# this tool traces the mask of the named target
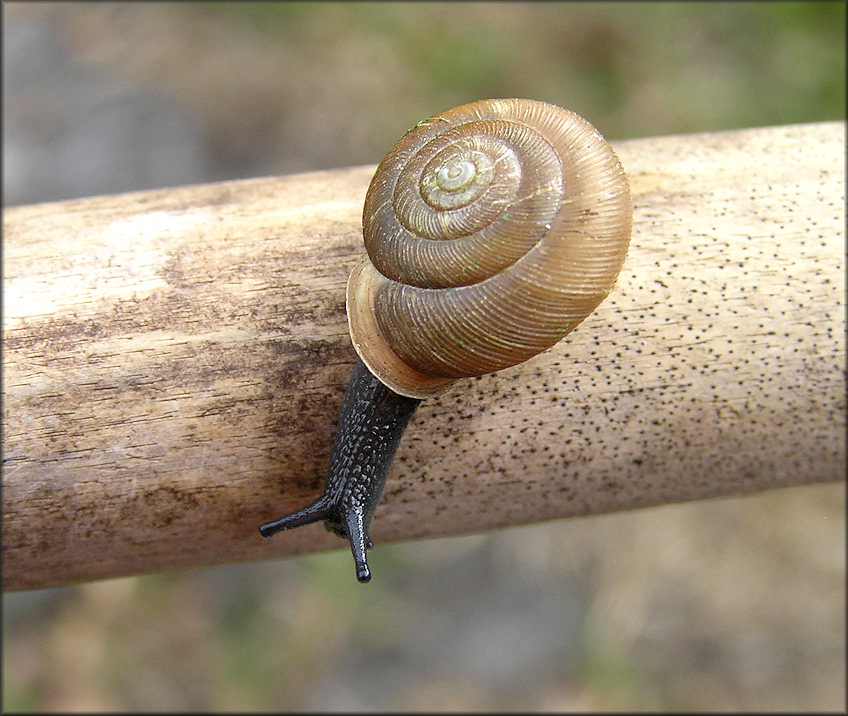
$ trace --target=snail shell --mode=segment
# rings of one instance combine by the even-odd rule
[[[543,102],[521,99],[481,100],[446,111],[414,126],[380,163],[367,192],[362,218],[366,253],[355,266],[347,286],[347,306],[350,332],[355,350],[372,373],[397,394],[421,399],[444,392],[457,378],[482,375],[520,363],[552,346],[582,321],[610,293],[627,253],[632,223],[632,205],[628,183],[615,153],[597,130],[577,114]]]

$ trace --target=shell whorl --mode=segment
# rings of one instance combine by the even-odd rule
[[[632,206],[628,182],[613,150],[593,126],[573,112],[531,99],[483,100],[455,108],[426,120],[409,131],[381,161],[367,191],[363,214],[363,233],[367,252],[355,266],[348,283],[347,304],[351,336],[356,351],[375,376],[399,394],[422,399],[445,391],[457,378],[481,375],[523,362],[553,345],[584,319],[610,293],[625,258],[631,234]]]

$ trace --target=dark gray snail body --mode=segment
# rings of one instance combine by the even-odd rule
[[[396,394],[372,375],[362,361],[358,359],[345,394],[338,422],[338,431],[323,493],[315,502],[289,515],[260,527],[261,534],[267,537],[279,531],[323,520],[327,529],[340,536],[349,539],[359,581],[370,581],[370,571],[367,564],[366,550],[372,546],[368,530],[381,495],[391,463],[406,425],[421,401]]]
[[[443,393],[459,378],[481,375],[523,362],[556,343],[584,319],[610,292],[622,266],[631,237],[632,207],[628,183],[617,157],[601,135],[584,118],[558,107],[530,100],[482,100],[450,110],[418,124],[397,143],[379,165],[367,192],[363,214],[363,231],[367,252],[353,268],[347,287],[347,313],[352,341],[359,358],[344,399],[337,437],[324,492],[313,504],[259,528],[263,536],[323,519],[327,528],[350,541],[359,581],[370,580],[365,551],[371,546],[368,530],[400,438],[420,400]]]

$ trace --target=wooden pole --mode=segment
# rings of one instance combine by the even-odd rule
[[[144,192],[6,209],[4,215],[3,588],[35,588],[101,578],[279,557],[347,545],[314,525],[263,540],[257,525],[309,502],[322,488],[341,398],[355,357],[347,333],[343,299],[346,278],[362,248],[359,213],[373,166],[336,171]],[[460,383],[444,396],[423,402],[403,440],[372,529],[374,543],[488,530],[508,525],[845,479],[845,124],[829,123],[638,140],[614,144],[631,181],[636,214],[631,251],[614,293],[566,341],[524,365]]]

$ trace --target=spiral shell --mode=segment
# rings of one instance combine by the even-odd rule
[[[416,125],[393,147],[378,167],[367,192],[363,214],[363,233],[367,252],[356,265],[348,281],[347,306],[353,347],[374,375],[398,394],[422,399],[445,391],[457,378],[481,375],[515,365],[549,348],[579,324],[611,291],[625,258],[631,234],[632,206],[628,182],[611,147],[591,124],[573,112],[542,102],[521,99],[482,100],[449,110]]]

